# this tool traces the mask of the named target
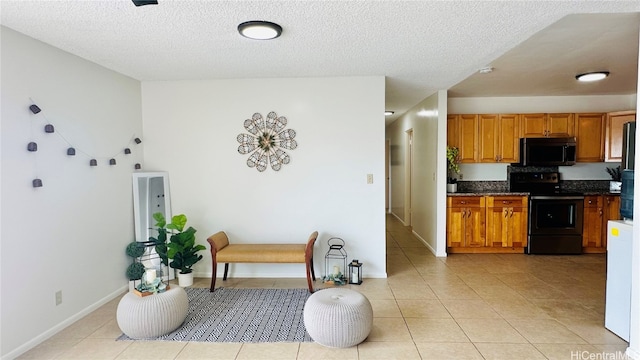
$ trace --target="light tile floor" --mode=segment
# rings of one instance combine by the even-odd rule
[[[278,343],[256,344],[141,341],[114,341],[121,333],[116,323],[115,312],[119,299],[114,300],[22,355],[20,359],[321,359],[567,359],[616,358],[625,351],[628,344],[604,328],[604,312],[606,259],[604,255],[554,256],[530,256],[522,254],[460,254],[437,259],[395,217],[387,216],[387,279],[366,279],[362,285],[352,287],[365,294],[371,301],[374,311],[373,329],[367,340],[356,347],[341,349],[326,348],[314,343]],[[306,287],[306,279],[230,279],[223,285],[227,287]],[[195,286],[208,287],[211,279],[197,279]]]

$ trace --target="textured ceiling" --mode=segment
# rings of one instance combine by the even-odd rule
[[[559,82],[568,76],[570,82],[577,71],[620,65],[621,71],[637,73],[639,1],[189,1],[159,0],[159,5],[135,7],[130,0],[56,1],[1,1],[0,6],[0,24],[138,80],[170,80],[287,77],[386,76],[386,108],[397,112],[388,120],[393,120],[426,97],[441,89],[451,89],[450,96],[488,96],[565,95],[589,93],[634,93],[637,75],[627,82],[577,89],[575,85]],[[284,30],[280,38],[270,41],[256,41],[241,37],[236,30],[237,24],[249,20],[268,20],[280,24]],[[497,70],[485,78],[474,74],[484,65],[493,65]],[[594,49],[583,41],[592,37],[601,48]],[[623,13],[613,16],[564,16],[597,13],[608,14]],[[554,69],[551,75],[541,76],[541,70]],[[572,37],[589,32],[576,43]],[[612,78],[620,71],[612,69]]]

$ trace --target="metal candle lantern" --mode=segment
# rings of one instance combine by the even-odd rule
[[[348,275],[349,279],[349,284],[353,284],[360,285],[362,282],[362,263],[358,262],[359,261],[355,259],[348,265],[349,271]]]
[[[344,248],[345,242],[339,238],[330,238],[328,241],[329,249],[325,256],[325,280],[336,281],[344,283],[346,279],[343,272],[347,270],[347,254]]]

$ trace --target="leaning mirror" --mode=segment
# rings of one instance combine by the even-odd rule
[[[153,213],[162,212],[166,220],[171,221],[171,207],[170,202],[169,179],[167,172],[140,172],[133,174],[133,200],[134,206],[135,240],[138,242],[147,243],[150,237],[157,237],[158,233],[155,229],[156,222],[153,217]],[[159,258],[156,256],[155,247],[149,244],[145,252],[145,268],[157,268],[164,276],[168,275],[166,271],[162,271]]]

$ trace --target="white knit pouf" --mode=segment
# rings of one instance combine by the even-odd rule
[[[167,334],[178,328],[185,320],[188,310],[188,298],[184,289],[176,286],[162,293],[141,297],[131,292],[125,294],[118,304],[117,311],[117,323],[123,333],[133,339],[144,339],[151,338]]]
[[[314,341],[327,347],[344,348],[356,345],[364,341],[370,333],[373,320],[373,311],[369,300],[359,292],[344,288],[329,288],[331,289],[320,290],[311,295],[306,302],[303,313],[306,330]]]

